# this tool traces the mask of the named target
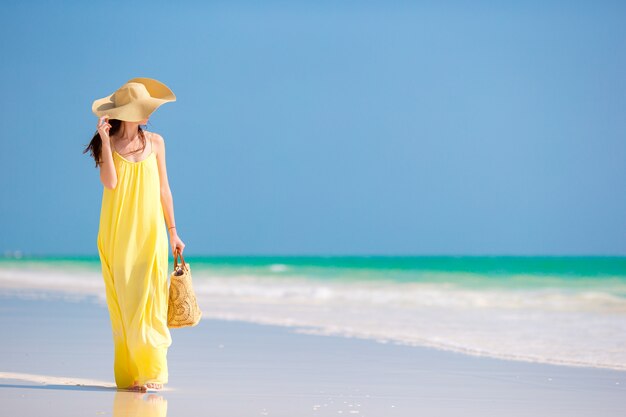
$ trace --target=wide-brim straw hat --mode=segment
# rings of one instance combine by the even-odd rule
[[[157,80],[149,78],[133,78],[126,83],[111,95],[94,101],[92,105],[92,110],[95,115],[99,117],[106,116],[112,119],[134,122],[138,122],[146,119],[160,106],[168,102],[176,101],[176,97],[172,91],[164,84]]]

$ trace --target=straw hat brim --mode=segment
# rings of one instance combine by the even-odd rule
[[[150,95],[150,97],[135,100],[130,103],[120,106],[116,106],[112,99],[114,93],[108,96],[94,101],[92,105],[92,111],[97,117],[107,116],[112,119],[135,122],[143,120],[149,117],[152,112],[165,103],[176,101],[176,97],[172,91],[164,84],[156,80],[149,78],[133,78],[126,83],[134,82],[143,84]]]
[[[92,108],[93,113],[99,117],[103,116],[107,116],[112,119],[115,119],[134,122],[143,120],[147,118],[161,105],[174,100],[166,100],[154,98],[149,98],[136,100],[131,103],[122,106],[116,107],[114,102],[111,99],[112,95],[105,98],[94,101]]]

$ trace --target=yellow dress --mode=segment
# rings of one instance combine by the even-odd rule
[[[166,354],[171,342],[171,338],[167,323],[168,238],[160,197],[160,183],[156,155],[153,150],[151,134],[146,132],[146,138],[151,148],[150,156],[138,162],[129,161],[113,150],[113,158],[117,176],[117,184],[114,189],[104,188],[103,192],[98,237],[97,241],[106,291],[106,296],[114,340],[114,369],[116,384],[120,388],[149,383],[167,383],[168,377]]]

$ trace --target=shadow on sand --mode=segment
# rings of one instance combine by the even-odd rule
[[[4,384],[0,383],[0,388],[32,389],[42,390],[59,390],[82,391],[94,391],[115,392],[118,390],[114,387],[110,387],[93,385],[72,385],[50,384],[40,385],[18,384]]]

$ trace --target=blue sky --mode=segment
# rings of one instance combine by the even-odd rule
[[[132,77],[159,78],[174,90],[178,99],[153,113],[150,128],[165,137],[169,177],[174,197],[177,226],[190,254],[296,254],[533,255],[626,254],[626,43],[625,6],[619,2],[425,2],[183,2],[4,2],[0,6],[1,55],[0,152],[0,253],[17,250],[31,254],[97,254],[96,240],[102,191],[97,169],[82,150],[96,130],[91,101],[109,94]]]

